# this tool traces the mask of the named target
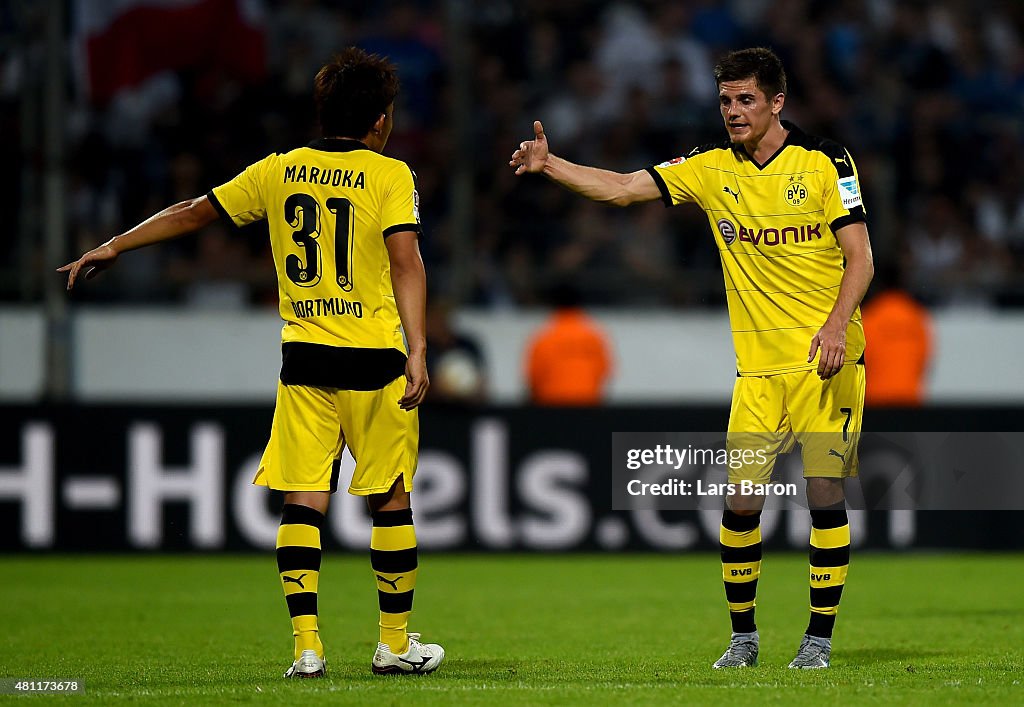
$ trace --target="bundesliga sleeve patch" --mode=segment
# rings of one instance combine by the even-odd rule
[[[663,168],[669,167],[675,165],[685,162],[686,158],[682,156],[666,161],[661,163],[656,166]]]
[[[852,176],[838,179],[839,194],[844,208],[849,209],[862,205],[862,199],[858,183],[856,177]]]

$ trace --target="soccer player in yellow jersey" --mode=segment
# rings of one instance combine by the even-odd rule
[[[841,145],[809,135],[780,117],[786,97],[786,78],[781,61],[769,49],[755,48],[728,53],[715,67],[722,116],[729,139],[644,170],[624,174],[574,164],[551,154],[540,121],[534,123],[535,139],[523,142],[510,158],[516,174],[538,173],[592,200],[620,206],[661,198],[668,206],[694,201],[709,217],[723,265],[738,370],[726,439],[729,450],[766,449],[768,463],[728,471],[738,490],[743,479],[761,485],[769,480],[777,455],[800,443],[812,526],[810,538],[810,622],[790,668],[828,668],[833,627],[849,563],[849,530],[842,479],[857,475],[857,442],[861,425],[865,382],[862,358],[865,342],[858,306],[873,276],[873,262],[856,169],[849,153]],[[760,513],[764,497],[737,492],[728,496],[720,533],[723,575],[732,625],[731,644],[714,668],[756,666],[759,640],[754,618],[755,596],[761,561]]]
[[[425,362],[425,273],[417,242],[421,231],[413,172],[405,163],[381,155],[392,129],[394,101],[399,85],[395,69],[387,60],[350,47],[320,70],[315,79],[315,96],[323,137],[304,147],[266,157],[206,195],[170,207],[58,270],[68,273],[68,290],[83,272],[86,279],[114,263],[120,253],[195,231],[220,216],[235,226],[267,220],[279,286],[283,360],[271,434],[253,483],[284,492],[284,506],[277,541],[277,564],[293,627],[294,660],[285,677],[322,677],[325,673],[324,650],[318,632],[317,601],[322,529],[331,494],[336,490],[340,456],[347,445],[357,464],[348,492],[366,497],[373,523],[370,552],[380,607],[380,636],[371,666],[374,673],[430,673],[445,657],[440,645],[420,643],[419,634],[406,632],[419,563],[410,502],[418,455],[418,410],[429,385]]]

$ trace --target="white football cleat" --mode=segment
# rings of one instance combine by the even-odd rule
[[[409,633],[409,648],[406,653],[399,655],[392,653],[388,645],[383,643],[379,643],[371,665],[373,674],[426,674],[431,673],[438,668],[445,656],[444,648],[437,644],[424,644],[419,641],[420,633]]]
[[[284,674],[284,678],[320,678],[325,676],[326,670],[326,659],[318,656],[315,650],[307,649],[302,651],[300,656]]]

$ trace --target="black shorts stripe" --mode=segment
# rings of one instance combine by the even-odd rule
[[[841,567],[849,565],[850,559],[850,545],[838,548],[831,548],[825,549],[812,547],[809,554],[809,562],[811,566],[820,568],[835,567]]]
[[[760,526],[760,512],[750,515],[743,515],[735,513],[728,509],[723,512],[722,526],[734,532],[748,532]]]
[[[727,601],[733,603],[739,603],[752,601],[756,598],[757,580],[743,583],[724,582]]]
[[[418,564],[417,553],[417,548],[413,547],[408,549],[391,551],[371,549],[371,566],[375,571],[385,573],[396,573],[409,572],[417,568]]]
[[[733,563],[741,563],[754,562],[762,559],[762,543],[758,543],[745,547],[733,547],[724,545],[720,545],[722,562]]]
[[[399,593],[389,593],[378,590],[378,598],[380,611],[384,613],[397,614],[412,611],[413,599],[414,591],[410,591]]]
[[[340,475],[340,459],[335,459],[332,464],[332,472],[330,482],[329,491],[332,495],[337,492]]]
[[[378,511],[372,514],[372,525],[375,527],[395,527],[409,525],[413,525],[412,508],[407,509],[384,511]]]
[[[277,564],[280,572],[287,572],[303,570],[320,570],[322,553],[319,548],[296,546],[282,546],[277,549]]]
[[[843,585],[831,587],[817,588],[812,587],[810,590],[810,604],[812,608],[831,608],[839,605],[843,589]]]
[[[317,594],[313,592],[301,592],[291,594],[286,596],[290,616],[293,617],[307,615],[317,615]]]
[[[391,348],[380,349],[351,347],[340,347],[295,341],[282,344],[282,365],[279,380],[286,385],[300,385],[363,391],[380,390],[404,374],[407,357],[404,352]]]
[[[296,524],[300,524],[309,525],[322,530],[324,519],[324,515],[318,511],[310,507],[297,504],[287,504],[283,506],[281,525]]]
[[[812,527],[819,530],[824,530],[838,528],[848,524],[848,515],[844,507],[837,509],[830,507],[817,509],[812,508],[810,511]]]

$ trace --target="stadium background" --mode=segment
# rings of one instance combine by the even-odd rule
[[[315,694],[338,704],[723,704],[743,695],[774,703],[1020,704],[1024,659],[1018,588],[1024,579],[1019,457],[1005,456],[1001,506],[1017,510],[851,512],[854,560],[829,671],[786,670],[807,616],[807,511],[785,507],[764,513],[765,563],[758,594],[761,665],[753,672],[710,671],[729,631],[715,545],[719,512],[611,511],[612,433],[723,430],[735,371],[719,268],[704,216],[694,209],[601,209],[538,179],[513,179],[506,160],[540,117],[558,154],[617,170],[641,169],[721,135],[709,68],[723,49],[752,44],[772,45],[790,70],[787,118],[848,145],[859,166],[879,270],[896,268],[933,317],[936,347],[923,408],[867,410],[867,430],[1021,431],[1024,381],[1017,361],[1024,336],[1024,123],[1024,4],[947,0],[431,1],[370,3],[337,0],[8,0],[0,3],[0,207],[6,228],[0,245],[0,694],[16,680],[77,679],[86,688],[75,704],[294,704]],[[279,327],[265,234],[257,227],[235,236],[217,225],[196,236],[125,256],[115,269],[68,296],[54,268],[167,204],[205,192],[268,152],[306,143],[314,134],[310,79],[325,56],[350,42],[393,57],[404,84],[388,151],[417,169],[426,234],[422,244],[434,300],[451,303],[454,328],[479,341],[486,363],[487,399],[469,404],[425,404],[415,519],[423,557],[413,626],[449,651],[443,671],[425,680],[378,680],[367,671],[378,615],[366,554],[370,526],[358,501],[339,493],[325,527],[319,615],[332,666],[325,681],[284,681],[291,641],[271,555],[279,501],[248,483],[269,429],[279,360]],[[543,410],[524,404],[523,348],[547,314],[545,292],[566,279],[575,283],[614,347],[615,371],[604,406]]]
[[[69,296],[52,269],[167,204],[205,192],[268,152],[303,144],[315,135],[310,89],[312,74],[332,51],[350,42],[393,57],[404,81],[388,151],[417,170],[426,235],[422,244],[433,297],[454,303],[454,325],[481,343],[489,396],[481,406],[425,406],[419,520],[425,549],[494,550],[674,550],[715,548],[716,523],[696,516],[610,512],[610,433],[623,430],[724,429],[734,370],[720,272],[704,214],[655,204],[618,211],[590,204],[539,179],[514,179],[507,157],[541,117],[554,150],[572,159],[623,171],[643,168],[722,135],[709,68],[725,48],[765,43],[781,55],[791,78],[785,115],[805,129],[846,143],[858,162],[878,267],[898,266],[910,291],[928,305],[935,322],[936,348],[925,410],[868,411],[867,427],[956,431],[985,419],[1006,432],[1021,429],[1024,383],[1017,361],[1024,336],[1024,142],[1024,11],[1014,2],[763,2],[409,2],[379,3],[249,0],[129,0],[61,3],[11,0],[0,8],[0,122],[4,130],[0,207],[9,218],[0,251],[0,525],[3,550],[202,550],[267,548],[273,543],[274,501],[245,486],[268,429],[278,364],[276,292],[265,234],[256,226],[237,236],[216,225],[193,237],[125,256],[115,269]],[[540,410],[526,407],[521,365],[525,343],[546,314],[544,292],[570,278],[611,337],[617,365],[606,405],[590,410]],[[1023,547],[1017,512],[966,515],[905,511],[858,517],[861,544],[878,547]],[[369,532],[357,504],[341,502],[332,511],[332,543],[362,549]],[[769,544],[802,549],[807,542],[802,512],[780,511]]]

